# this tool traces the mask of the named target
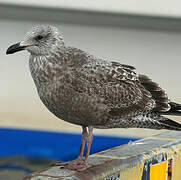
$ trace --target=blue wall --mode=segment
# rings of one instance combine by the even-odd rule
[[[66,161],[69,160],[74,159],[77,157],[81,140],[81,134],[61,133],[41,131],[29,130],[10,129],[0,128],[0,156],[23,155],[33,157],[43,157]],[[128,143],[130,140],[133,141],[138,139],[133,139],[122,137],[99,136],[94,136],[93,143],[91,149],[91,153],[95,153],[104,150],[123,144]]]

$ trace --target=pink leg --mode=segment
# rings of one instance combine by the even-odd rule
[[[81,146],[78,158],[79,159],[73,160],[69,166],[70,167],[65,167],[68,169],[74,169],[79,171],[83,171],[83,170],[87,169],[88,165],[88,157],[89,159],[90,150],[93,138],[93,127],[88,127],[89,132],[89,136],[87,138],[87,131],[85,127],[85,133],[82,133],[82,137],[83,139],[81,141]],[[83,155],[85,143],[86,139],[87,141],[87,147],[86,152],[85,159],[83,159]]]
[[[86,127],[82,127],[83,131],[82,130],[81,142],[80,151],[79,152],[78,159],[82,160],[83,159],[83,155],[85,146],[85,143],[87,139],[88,134],[87,131]]]
[[[89,131],[89,135],[87,139],[87,148],[85,158],[85,162],[88,166],[88,160],[90,152],[91,144],[92,146],[93,134],[93,127],[88,127]]]
[[[94,128],[91,128],[91,132],[89,127],[89,132],[90,133],[89,136],[88,135],[86,127],[82,127],[83,131],[82,130],[81,142],[80,151],[77,159],[72,161],[59,163],[56,163],[56,166],[63,166],[60,168],[63,168],[73,170],[82,171],[86,169],[87,169],[88,161],[88,157],[90,150],[90,148],[92,140],[92,129]],[[85,145],[86,139],[87,141],[87,149],[85,158],[84,160],[83,156]],[[91,134],[91,137],[90,135]],[[89,137],[90,136],[90,139]]]

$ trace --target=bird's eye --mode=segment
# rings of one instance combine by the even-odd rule
[[[39,35],[35,38],[38,40],[40,40],[44,37],[40,35]]]

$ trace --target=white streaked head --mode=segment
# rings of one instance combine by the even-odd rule
[[[28,50],[31,54],[38,55],[44,55],[49,54],[52,52],[53,52],[57,51],[63,47],[64,47],[64,42],[62,34],[60,33],[56,27],[49,25],[39,25],[37,26],[33,26],[26,34],[24,38],[21,42],[11,46],[7,51],[7,54],[11,54],[24,49]]]

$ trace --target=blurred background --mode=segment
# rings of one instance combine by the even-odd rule
[[[0,92],[0,126],[2,130],[1,134],[10,132],[10,139],[12,139],[11,132],[15,138],[17,132],[24,131],[20,137],[25,136],[26,132],[34,132],[33,129],[38,134],[34,137],[39,137],[38,132],[71,133],[81,133],[81,128],[58,119],[47,110],[41,102],[37,94],[36,89],[30,74],[28,64],[28,52],[22,52],[9,56],[5,55],[6,49],[11,45],[22,40],[28,29],[37,24],[51,24],[56,26],[64,35],[65,41],[68,45],[77,47],[90,53],[98,57],[106,59],[109,61],[117,61],[126,64],[132,65],[136,67],[136,72],[142,74],[146,74],[155,81],[159,83],[167,92],[171,100],[181,103],[181,81],[180,79],[181,73],[180,69],[181,65],[180,57],[181,49],[181,2],[177,0],[172,1],[158,0],[147,1],[141,0],[134,1],[130,0],[125,1],[115,0],[110,1],[100,0],[93,1],[89,0],[38,0],[40,1],[32,0],[27,1],[23,0],[0,0]],[[120,138],[125,138],[129,137],[130,139],[146,137],[163,131],[139,129],[114,129],[112,130],[95,130],[94,132],[102,138],[109,136],[118,138],[114,145],[121,144]],[[174,120],[179,121],[179,117],[173,117]],[[5,135],[3,137],[4,143],[7,143]],[[18,141],[21,144],[25,141]],[[67,137],[67,142],[71,139]],[[61,138],[58,143],[61,144]],[[41,141],[46,138],[42,137]]]

